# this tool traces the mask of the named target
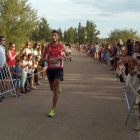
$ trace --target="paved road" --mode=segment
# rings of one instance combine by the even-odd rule
[[[39,80],[42,84],[41,86],[37,86],[37,90],[31,92],[16,99],[10,96],[6,96],[4,102],[0,103],[0,140],[103,140],[138,140],[138,133],[131,129],[137,126],[137,122],[135,118],[131,118],[128,123],[128,125],[124,125],[125,120],[128,112],[126,102],[122,103],[121,104],[122,94],[121,90],[124,85],[123,83],[117,82],[115,76],[110,72],[108,67],[103,67],[102,64],[90,58],[85,55],[80,53],[73,49],[72,52],[72,62],[65,63],[64,72],[65,70],[64,82],[62,82],[62,93],[59,97],[58,106],[57,104],[56,114],[54,118],[48,118],[47,116],[51,108],[52,104],[52,93],[49,89],[49,86],[47,80]]]

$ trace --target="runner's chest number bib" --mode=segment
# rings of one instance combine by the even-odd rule
[[[50,64],[50,67],[60,67],[60,62],[59,57],[50,57],[50,59],[52,59],[56,60],[56,62],[52,64]]]

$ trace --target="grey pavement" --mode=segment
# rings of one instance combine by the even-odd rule
[[[108,67],[103,67],[103,64],[90,58],[84,54],[72,49],[72,62],[65,62],[64,71],[64,80],[61,84],[62,89],[62,93],[60,94],[55,116],[52,118],[48,118],[47,116],[52,106],[52,101],[53,93],[49,90],[48,80],[39,80],[42,84],[35,90],[16,99],[10,95],[6,97],[0,105],[0,140],[103,140],[138,140],[140,134],[132,129],[137,126],[137,119],[133,117],[129,120],[127,125],[124,125],[125,121],[128,111],[126,101],[122,103],[121,102],[123,94],[121,90],[124,86],[124,83],[117,82],[117,80],[114,75],[110,72]]]

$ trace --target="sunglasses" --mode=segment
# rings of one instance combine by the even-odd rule
[[[37,44],[35,45],[39,46],[41,45]]]
[[[5,41],[5,39],[0,39],[0,41]]]
[[[28,44],[26,45],[30,45],[32,44]]]
[[[10,46],[14,48],[16,46]]]

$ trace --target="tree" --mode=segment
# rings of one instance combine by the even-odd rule
[[[59,41],[63,41],[63,35],[62,37],[63,33],[61,28],[58,29],[59,33],[59,38],[60,36]]]
[[[88,43],[92,44],[98,40],[98,37],[97,37],[100,33],[101,32],[97,30],[96,27],[97,27],[95,23],[94,25],[94,22],[90,21],[87,21],[86,26],[87,38],[86,39],[87,43]]]
[[[84,44],[86,43],[86,28],[82,26],[81,29],[81,43]]]
[[[127,40],[130,39],[135,39],[139,40],[140,39],[138,35],[138,31],[136,31],[132,29],[121,29],[123,30],[117,29],[115,29],[108,34],[109,36],[109,40],[108,38],[109,42],[114,43],[114,42],[118,42],[118,39],[122,39],[122,40],[125,44]]]
[[[39,36],[40,40],[45,40],[43,41],[49,42],[51,39],[51,30],[48,23],[47,24],[47,20],[43,17],[41,19],[40,17],[39,26]]]
[[[17,47],[15,48],[21,48],[21,44],[28,40],[29,36],[31,32],[37,25],[37,14],[36,10],[32,9],[31,8],[30,4],[27,4],[28,0],[1,0],[0,3],[0,33],[6,37],[6,43],[13,42],[15,43]],[[8,46],[9,45],[6,45],[6,49]]]
[[[63,41],[65,41],[66,43],[67,39],[67,33],[66,29],[64,30]]]
[[[67,30],[66,35],[66,42],[68,43],[72,43],[73,45],[74,41],[74,29],[75,28],[71,27]]]

